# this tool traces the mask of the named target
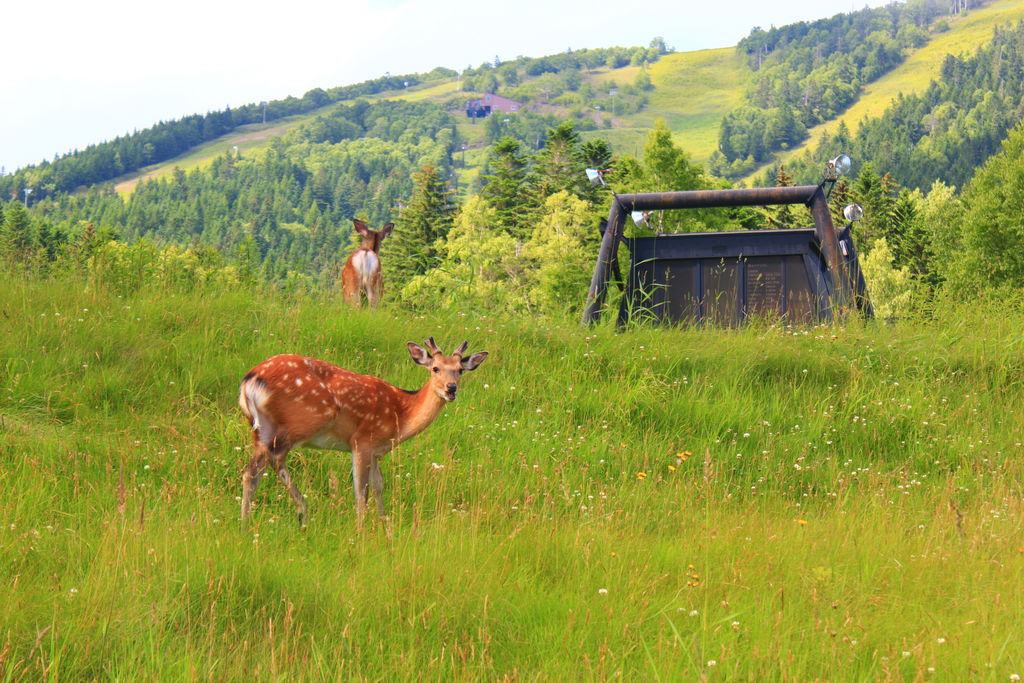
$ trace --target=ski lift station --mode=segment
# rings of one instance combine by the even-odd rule
[[[861,208],[853,203],[843,210],[849,224],[837,230],[828,209],[828,196],[837,179],[850,169],[849,157],[842,155],[829,162],[823,181],[816,185],[742,189],[614,194],[588,293],[583,322],[591,325],[603,315],[607,289],[617,268],[618,247],[623,244],[630,252],[628,273],[622,280],[623,293],[617,319],[621,325],[631,320],[650,320],[663,324],[706,323],[733,327],[753,316],[771,316],[793,324],[807,324],[834,319],[854,309],[872,315],[852,235],[852,223],[861,217]],[[668,234],[629,238],[623,236],[626,216],[643,225],[648,211],[725,207],[780,205],[801,204],[808,206],[814,220],[811,228]],[[601,170],[588,169],[588,175],[595,184],[604,184]]]

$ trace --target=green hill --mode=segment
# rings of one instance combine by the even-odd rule
[[[118,194],[129,195],[141,181],[163,176],[178,168],[186,171],[206,166],[215,158],[235,148],[240,154],[266,148],[273,139],[296,127],[309,122],[338,104],[333,103],[307,113],[289,117],[265,124],[248,124],[218,138],[202,144],[179,156],[126,175],[112,182]],[[447,80],[443,82],[433,82],[411,87],[402,91],[391,91],[380,96],[363,98],[371,101],[385,98],[411,101],[442,100],[458,92],[456,82]]]
[[[655,120],[664,119],[675,135],[676,141],[699,161],[705,161],[716,148],[718,129],[722,116],[741,100],[748,69],[732,47],[666,55],[649,68],[653,87],[648,105],[641,113],[614,117],[612,128],[583,133],[585,138],[600,137],[608,141],[617,154],[638,154]],[[324,110],[337,105],[333,103],[322,109],[267,124],[251,124],[195,148],[188,153],[118,179],[113,183],[120,194],[129,194],[140,181],[169,174],[174,168],[188,170],[209,164],[214,158],[236,147],[242,153],[265,148],[274,138],[322,114]],[[453,79],[385,93],[370,99],[396,99],[444,103],[460,94],[457,81]],[[460,118],[459,132],[471,145],[467,151],[468,169],[460,170],[460,184],[466,185],[483,161],[478,145],[482,142],[483,126],[471,126]],[[598,86],[629,83],[635,79],[641,67],[631,66],[615,69],[597,69],[585,78]],[[550,111],[567,113],[566,107],[549,107]]]
[[[665,120],[676,140],[696,161],[706,162],[717,148],[719,127],[725,114],[742,103],[751,71],[733,47],[665,55],[647,69],[653,86],[647,105],[641,112],[610,117],[611,127],[582,133],[585,139],[598,137],[607,140],[617,154],[638,155],[656,119]],[[935,35],[925,46],[912,52],[900,66],[865,86],[859,99],[838,117],[810,129],[807,140],[795,148],[778,154],[776,159],[783,163],[816,144],[841,121],[854,128],[862,118],[880,115],[897,94],[922,92],[935,77],[946,55],[973,51],[990,39],[993,28],[1024,18],[1024,0],[1001,0],[966,14],[948,18],[949,30]],[[199,146],[178,157],[119,178],[114,184],[120,194],[130,193],[141,180],[165,175],[177,167],[186,170],[209,164],[212,159],[236,147],[243,153],[265,148],[276,137],[324,112],[316,110],[266,124],[251,124]],[[385,92],[368,99],[396,99],[445,103],[461,95],[458,80],[448,79],[414,86],[406,90]],[[467,162],[458,169],[461,187],[468,187],[484,161],[481,126],[472,126],[460,118],[459,133],[468,141],[467,150],[460,152]],[[616,69],[600,68],[585,74],[585,80],[598,88],[634,82],[642,67],[628,66]],[[565,115],[570,110],[566,107],[546,106],[545,111]],[[748,175],[747,181],[777,162],[772,161]]]
[[[827,132],[834,131],[841,121],[853,130],[863,118],[880,116],[897,96],[923,92],[938,75],[946,55],[972,52],[991,40],[994,29],[1024,19],[1024,0],[1000,0],[964,15],[947,18],[950,29],[935,36],[924,46],[910,54],[902,64],[879,79],[865,86],[859,99],[838,117],[810,129],[807,140],[791,150],[778,154],[777,159],[758,168],[746,177],[748,182],[768,168],[787,161],[817,146]]]
[[[722,117],[741,101],[749,69],[733,47],[666,55],[650,67],[650,77],[654,86],[648,106],[640,113],[626,116],[613,129],[587,133],[587,137],[601,137],[609,141],[617,153],[638,156],[655,121],[662,118],[673,132],[676,142],[682,146],[698,161],[705,161],[717,148],[718,129]],[[630,74],[613,72],[599,76],[604,79],[625,78]]]

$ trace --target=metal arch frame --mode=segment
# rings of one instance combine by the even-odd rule
[[[823,184],[815,185],[777,187],[620,194],[614,195],[589,289],[582,322],[588,325],[597,322],[602,312],[613,264],[617,262],[617,254],[627,215],[634,211],[798,204],[808,206],[812,214],[816,237],[820,243],[828,270],[825,274],[826,284],[834,304],[840,310],[845,309],[848,301],[852,300],[853,286],[848,270],[840,254],[838,241],[827,203],[827,196]]]

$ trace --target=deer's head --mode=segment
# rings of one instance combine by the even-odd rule
[[[432,336],[425,343],[426,349],[410,341],[407,345],[413,361],[429,370],[430,374],[429,384],[431,389],[438,397],[447,402],[455,401],[462,373],[476,369],[486,358],[489,352],[483,351],[464,357],[469,343],[464,341],[460,347],[449,356],[445,355],[437,346]]]
[[[390,235],[394,227],[393,223],[386,223],[380,231],[370,230],[366,223],[359,219],[353,219],[355,229],[362,237],[360,248],[371,250],[378,254],[383,239]]]

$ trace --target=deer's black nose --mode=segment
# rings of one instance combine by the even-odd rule
[[[454,383],[451,383],[447,384],[447,391],[450,393],[454,393],[457,391],[458,385]]]

